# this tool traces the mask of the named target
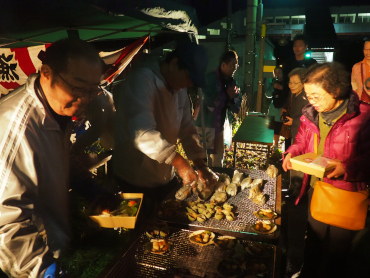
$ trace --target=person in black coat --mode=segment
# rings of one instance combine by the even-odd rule
[[[298,68],[307,68],[314,64],[318,62],[314,59],[305,57],[306,52],[308,47],[307,38],[303,35],[296,35],[293,40],[293,48],[294,56],[289,57],[283,64],[282,68],[283,72],[283,80],[289,80],[289,74],[293,69]],[[288,94],[290,94],[290,89],[287,82],[285,82],[283,90]],[[290,145],[290,140],[286,140],[285,145],[286,150]]]

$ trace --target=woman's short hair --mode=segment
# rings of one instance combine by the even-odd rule
[[[303,79],[303,84],[313,84],[317,85],[321,87],[335,99],[340,100],[348,98],[351,91],[350,76],[343,65],[337,62],[329,63],[315,64],[309,67]],[[339,87],[339,92],[337,91]]]
[[[307,70],[306,68],[296,68],[292,70],[288,75],[289,78],[295,75],[298,75],[302,83],[303,77]]]
[[[224,63],[229,64],[232,59],[236,59],[237,63],[238,61],[238,57],[237,53],[233,50],[229,50],[225,52],[221,55],[220,60],[219,66],[221,66],[223,62]]]

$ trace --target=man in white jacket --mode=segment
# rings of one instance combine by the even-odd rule
[[[125,192],[141,192],[145,194],[144,200],[150,198],[159,200],[175,187],[174,171],[176,169],[185,184],[196,184],[198,177],[210,187],[217,181],[217,176],[204,164],[205,152],[200,144],[196,129],[192,118],[189,97],[186,89],[193,86],[201,87],[205,85],[205,73],[208,61],[204,48],[191,42],[179,45],[173,52],[169,53],[164,61],[156,60],[148,62],[146,66],[142,67],[135,71],[116,89],[114,95],[120,100],[115,102],[117,112],[115,139],[115,149],[113,161],[114,173]],[[176,152],[176,143],[179,138],[189,159],[193,161],[194,165],[198,171],[196,172],[182,156]]]
[[[69,240],[68,200],[69,178],[69,141],[71,117],[80,113],[91,99],[101,92],[99,85],[102,72],[101,60],[96,50],[85,41],[65,39],[54,43],[46,51],[42,57],[43,64],[39,74],[33,74],[28,78],[27,83],[0,99],[0,271],[11,277],[23,278],[56,277],[55,260],[67,245]]]

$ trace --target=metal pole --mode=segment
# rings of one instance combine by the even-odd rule
[[[254,75],[255,47],[256,22],[257,12],[257,8],[258,0],[247,0],[246,29],[245,57],[245,61],[244,84],[244,89],[249,99],[253,99],[253,79]]]
[[[262,104],[263,88],[264,84],[263,83],[263,77],[264,57],[265,48],[266,32],[266,25],[262,23],[261,28],[261,37],[260,42],[259,61],[258,80],[257,102],[256,107],[256,111],[261,113],[262,109]]]
[[[206,139],[205,124],[204,119],[204,115],[203,98],[203,93],[201,88],[198,88],[199,103],[200,107],[199,116],[200,114],[201,120],[202,136],[203,140],[202,141],[203,145],[203,149],[207,152]],[[208,153],[207,156],[207,163],[206,163],[208,166]]]
[[[227,50],[229,50],[231,47],[231,25],[232,7],[232,0],[228,0],[227,15],[227,39],[226,44],[227,42],[226,49]]]

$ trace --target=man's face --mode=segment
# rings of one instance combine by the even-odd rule
[[[170,75],[168,79],[166,81],[171,89],[175,90],[179,90],[185,88],[189,88],[193,86],[193,82],[190,78],[189,71],[188,69],[179,69],[177,64],[178,58],[174,58],[170,63]]]
[[[370,42],[365,42],[363,52],[364,52],[364,56],[369,62],[370,60]]]
[[[102,72],[101,66],[97,63],[88,62],[83,59],[71,60],[69,62],[67,71],[62,73],[53,70],[53,75],[48,87],[50,93],[47,94],[47,98],[50,106],[57,114],[65,116],[76,116],[80,114],[91,100],[94,97],[101,91],[98,86],[100,83],[100,79]]]
[[[275,69],[274,69],[273,73],[275,79],[276,78],[278,80],[282,80],[283,76],[282,70],[279,68]]]
[[[221,65],[221,71],[225,77],[230,78],[234,76],[234,74],[238,68],[239,67],[237,59],[234,58],[228,63],[223,62]]]
[[[307,50],[307,46],[303,40],[297,40],[294,42],[293,49],[295,56],[299,56],[304,55],[305,51]]]

